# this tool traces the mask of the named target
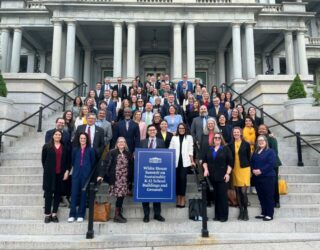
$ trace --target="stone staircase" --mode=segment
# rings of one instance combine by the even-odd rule
[[[132,197],[126,197],[124,204],[124,215],[129,219],[127,224],[117,224],[111,220],[105,223],[94,223],[95,238],[91,240],[86,240],[87,222],[81,223],[67,223],[69,208],[60,208],[59,215],[60,223],[43,224],[43,215],[42,168],[40,160],[41,149],[44,142],[44,133],[33,132],[19,140],[11,147],[6,147],[5,152],[1,154],[0,179],[0,249],[107,249],[111,248],[160,249],[176,249],[183,246],[187,249],[210,249],[227,244],[251,244],[261,243],[312,242],[320,241],[320,170],[317,159],[311,159],[314,164],[303,167],[289,165],[281,167],[281,177],[288,181],[289,194],[281,197],[281,209],[276,209],[274,221],[264,222],[253,218],[260,213],[259,204],[256,194],[248,196],[251,203],[249,210],[250,221],[246,222],[237,220],[238,208],[229,207],[229,221],[225,223],[213,222],[213,208],[208,208],[209,221],[208,226],[210,238],[201,238],[201,222],[195,222],[188,219],[188,208],[178,209],[173,203],[162,205],[162,214],[166,219],[165,224],[152,220],[147,224],[142,222],[143,213],[141,204],[132,202]],[[187,194],[188,198],[200,197],[193,178],[191,174],[188,178]],[[53,127],[55,115],[44,121],[44,131]],[[98,196],[100,200],[106,199],[106,185],[102,185]],[[290,159],[285,159],[282,151],[282,158],[285,162],[290,162]],[[110,200],[114,205],[114,199]]]

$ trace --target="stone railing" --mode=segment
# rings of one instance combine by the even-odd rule
[[[132,3],[156,3],[154,4],[163,3],[184,4],[236,4],[240,3],[241,4],[251,4],[255,3],[255,0],[60,0],[60,2],[81,3],[107,3],[111,2]],[[45,9],[44,2],[51,2],[47,0],[26,0],[26,4],[27,8],[32,9]]]
[[[209,3],[207,4],[212,3],[224,3],[222,4],[227,3],[231,3],[234,1],[230,0],[196,0],[196,3]]]
[[[138,3],[171,3],[174,1],[172,0],[137,0]]]
[[[262,12],[269,13],[278,13],[283,11],[282,9],[282,5],[265,5],[262,10]]]
[[[320,45],[320,37],[309,37],[308,45]]]
[[[42,0],[28,0],[30,1],[26,1],[26,8],[31,9],[46,9]]]

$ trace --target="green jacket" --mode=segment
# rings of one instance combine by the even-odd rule
[[[276,138],[268,136],[267,137],[269,148],[270,148],[274,150],[276,155],[276,161],[275,168],[277,168],[282,165],[282,163],[278,155],[278,144]]]

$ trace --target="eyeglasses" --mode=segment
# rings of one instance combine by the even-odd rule
[[[221,137],[214,137],[214,139],[219,139],[220,141]]]
[[[263,139],[260,139],[256,141],[260,142],[265,142],[265,140]]]
[[[182,127],[178,128],[181,130],[185,130],[186,129]]]

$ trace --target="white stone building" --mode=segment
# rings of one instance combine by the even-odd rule
[[[138,74],[143,80],[148,73],[156,74],[167,73],[175,80],[180,79],[183,73],[187,73],[191,79],[199,77],[209,86],[213,84],[234,83],[241,88],[261,74],[292,75],[298,73],[303,76],[315,75],[315,82],[320,79],[320,20],[319,16],[320,4],[317,0],[200,0],[2,0],[0,9],[1,23],[1,72],[18,73],[46,73],[58,82],[86,82],[93,86],[105,76],[117,77],[122,76],[128,82]]]

